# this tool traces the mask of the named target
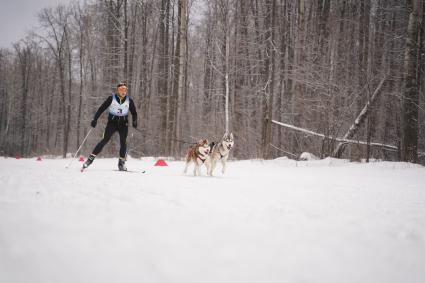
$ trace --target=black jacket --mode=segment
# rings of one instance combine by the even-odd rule
[[[93,120],[96,121],[106,109],[108,109],[112,102],[112,96],[109,96],[103,103],[96,112]],[[132,116],[132,118],[133,122],[138,120],[137,119],[137,113],[134,102],[129,96],[129,110]],[[108,119],[108,121],[112,121],[116,118],[118,118],[118,120],[125,119],[126,122],[128,120],[128,116],[119,117],[111,114],[109,114]],[[118,103],[123,104],[125,101],[125,97],[121,100],[118,95],[115,96],[119,99]]]

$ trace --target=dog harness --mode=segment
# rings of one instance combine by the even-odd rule
[[[200,157],[204,155],[200,154],[200,153],[197,149],[197,158],[199,158],[202,162],[203,164],[206,160],[206,158],[203,159]]]
[[[218,148],[218,151],[220,155],[220,159],[221,159],[225,156],[224,155],[223,156]]]
[[[121,104],[118,102],[119,98],[114,94],[112,96],[112,101],[110,106],[109,107],[109,113],[114,116],[120,116],[118,117],[128,116],[130,101],[128,95],[126,96],[125,101],[125,102]]]
[[[220,146],[222,146],[222,144],[219,144],[217,148],[220,155],[220,160],[225,156],[221,154],[220,150]],[[211,153],[216,146],[217,146],[216,142],[212,142],[213,146],[212,146],[211,151]]]
[[[221,143],[218,147],[218,151],[220,155],[220,161],[224,156],[224,154],[223,156],[220,150],[220,148],[222,145]]]

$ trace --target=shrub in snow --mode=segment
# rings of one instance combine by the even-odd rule
[[[313,154],[308,152],[304,152],[300,154],[299,160],[307,161],[314,160],[318,160],[319,158]]]

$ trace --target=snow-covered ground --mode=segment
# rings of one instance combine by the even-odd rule
[[[425,168],[409,164],[384,162],[367,164],[357,164],[333,159],[297,162],[287,160],[230,162],[226,176],[208,177],[182,176],[183,162],[169,162],[170,167],[153,167],[154,160],[149,158],[141,160],[130,159],[127,163],[130,170],[147,170],[147,174],[116,172],[117,159],[99,159],[84,173],[79,172],[80,162],[74,162],[71,169],[64,169],[69,160],[46,160],[0,158],[0,283],[121,282],[170,282],[195,283],[278,282],[375,283],[384,282],[423,283],[425,279]]]

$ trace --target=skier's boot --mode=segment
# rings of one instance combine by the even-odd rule
[[[90,166],[94,160],[96,156],[92,154],[87,158],[87,159],[85,163],[83,165],[82,171],[83,170]]]
[[[119,171],[127,171],[127,169],[125,165],[125,160],[123,158],[119,158],[118,167]]]

